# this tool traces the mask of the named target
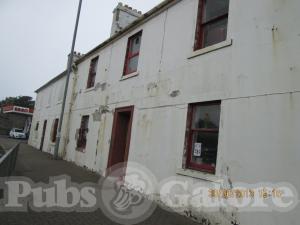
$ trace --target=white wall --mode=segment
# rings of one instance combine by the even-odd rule
[[[55,119],[59,119],[60,115],[63,96],[66,79],[65,76],[58,80],[41,90],[37,94],[35,108],[32,123],[30,135],[29,140],[29,144],[39,149],[40,147],[43,129],[44,121],[47,120],[47,125],[46,130],[43,147],[43,151],[53,154],[54,150],[55,143],[51,142],[51,134],[53,125]],[[39,128],[36,132],[35,128],[37,123],[39,123]]]
[[[228,41],[232,40],[232,45],[192,58],[196,21],[198,0],[183,0],[102,50],[97,52],[78,65],[78,76],[73,77],[76,81],[74,85],[74,100],[71,111],[69,132],[65,134],[67,141],[65,158],[89,169],[102,173],[106,168],[109,151],[114,108],[135,105],[129,154],[129,160],[138,162],[148,167],[159,180],[175,175],[181,177],[178,173],[182,166],[187,110],[188,103],[216,100],[222,100],[221,109],[221,118],[216,176],[209,176],[211,180],[228,179],[232,182],[291,182],[299,191],[300,183],[296,172],[300,170],[298,161],[300,157],[299,149],[300,141],[297,137],[300,131],[300,93],[299,59],[300,47],[300,20],[298,11],[300,4],[299,0],[230,1],[228,32]],[[208,219],[213,223],[229,224],[236,219],[242,224],[295,225],[299,222],[298,209],[288,213],[235,213],[234,215],[219,213],[205,215],[192,208],[192,214]],[[143,34],[138,69],[139,75],[126,80],[121,80],[128,37],[143,29]],[[75,131],[79,128],[82,115],[90,115],[88,141],[85,153],[76,151]],[[88,75],[90,60],[99,54],[99,61],[95,89],[85,90]],[[101,120],[92,118],[102,106],[107,106],[110,111],[101,115]],[[174,91],[179,91],[179,95],[173,98],[169,95]],[[194,178],[193,182],[212,182]],[[207,176],[199,171],[196,176]]]

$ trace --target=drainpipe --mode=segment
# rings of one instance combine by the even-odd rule
[[[64,95],[63,99],[61,112],[59,122],[56,141],[54,152],[54,159],[57,160],[58,158],[58,154],[60,141],[61,137],[61,133],[63,118],[65,108],[67,93],[69,82],[70,74],[71,74],[74,52],[75,45],[78,27],[80,15],[81,10],[82,0],[79,0],[76,22],[74,31],[72,44],[70,56],[68,60],[67,74],[65,86]]]

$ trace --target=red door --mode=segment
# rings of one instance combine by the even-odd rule
[[[130,142],[131,136],[131,131],[133,112],[134,108],[135,107],[131,106],[130,107],[118,108],[115,110],[114,117],[112,132],[111,145],[108,163],[108,168],[109,168],[119,163],[127,162],[129,153]]]

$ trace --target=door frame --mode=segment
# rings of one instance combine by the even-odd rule
[[[126,139],[126,145],[124,155],[124,163],[127,163],[129,154],[130,143],[131,139],[131,135],[133,116],[134,110],[134,106],[125,106],[127,107],[116,108],[114,114],[112,130],[111,137],[111,142],[109,151],[109,155],[108,159],[107,168],[109,168],[113,166],[112,164],[113,154],[113,149],[114,149],[116,144],[115,141],[117,133],[117,128],[119,120],[119,118],[118,114],[124,112],[129,112],[130,114],[130,118],[128,126],[128,131]]]
[[[45,137],[47,125],[47,120],[44,120],[42,134],[40,145],[40,150],[43,151],[43,149]]]

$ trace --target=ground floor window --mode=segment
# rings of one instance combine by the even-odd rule
[[[51,136],[51,140],[52,142],[56,142],[57,131],[58,127],[59,119],[55,119],[53,122]]]
[[[82,116],[81,123],[80,127],[78,131],[77,148],[78,150],[82,150],[85,149],[87,141],[88,126],[89,120],[89,116]]]
[[[220,114],[220,101],[213,101],[215,102],[195,103],[189,105],[188,110],[187,126],[186,139],[187,154],[186,159],[186,167],[190,169],[197,170],[210,173],[215,173],[216,163],[217,159],[218,141],[219,132]]]
[[[35,128],[36,131],[38,131],[39,127],[39,122],[37,122]]]

